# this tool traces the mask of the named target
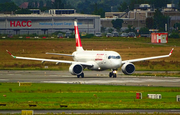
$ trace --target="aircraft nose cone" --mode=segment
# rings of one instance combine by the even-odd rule
[[[113,60],[112,63],[112,68],[119,68],[121,65],[121,60]]]

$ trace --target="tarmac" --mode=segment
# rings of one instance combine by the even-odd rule
[[[109,71],[86,71],[84,72],[85,76],[85,78],[76,78],[78,77],[72,75],[67,71],[25,71],[5,70],[1,70],[0,73],[0,82],[10,82],[14,83],[19,82],[23,82],[42,83],[60,83],[79,84],[94,84],[113,85],[118,85],[137,86],[153,86],[176,87],[180,87],[180,78],[176,77],[162,76],[139,76],[125,75],[120,72],[118,72],[118,74],[117,78],[110,78],[108,77]],[[138,71],[138,73],[144,73],[148,72],[150,73],[151,71],[142,71]],[[152,72],[160,73],[161,72],[166,72],[164,71],[152,71]],[[175,71],[173,72],[177,72],[179,71]]]

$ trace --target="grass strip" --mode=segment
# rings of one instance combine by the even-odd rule
[[[0,103],[4,103],[7,105],[0,107],[1,110],[6,109],[63,109],[180,109],[180,102],[176,102],[176,96],[180,94],[180,87],[149,87],[127,86],[101,85],[93,85],[71,84],[54,84],[42,83],[44,84],[33,83],[32,86],[19,86],[18,83],[0,83]],[[146,94],[162,94],[162,99],[149,99]],[[144,97],[141,99],[136,99],[136,92],[141,92]],[[66,107],[61,107],[61,105],[68,106]],[[28,105],[37,105],[31,107]]]

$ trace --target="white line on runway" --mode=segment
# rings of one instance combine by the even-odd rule
[[[9,79],[0,79],[0,81],[9,81]]]
[[[23,75],[21,74],[6,74],[9,75],[14,75],[12,76],[17,75]]]
[[[92,80],[86,81],[82,79],[83,80],[66,81],[68,80],[60,81],[41,81],[44,83],[75,83],[90,84],[105,84],[110,83],[108,84],[113,83],[138,83],[153,82],[151,83],[157,82],[155,83],[160,82],[166,82],[164,83],[173,82],[179,82],[180,84],[180,79],[175,79],[169,80],[165,79],[167,80],[160,79],[162,80],[158,79],[141,79],[137,78],[127,79],[125,78],[118,81],[119,80],[110,80],[106,81],[102,80]]]
[[[59,76],[57,75],[48,75],[51,76]]]

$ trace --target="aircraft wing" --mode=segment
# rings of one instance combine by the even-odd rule
[[[140,58],[136,59],[126,60],[122,61],[122,64],[129,62],[129,63],[134,62],[143,61],[148,60],[161,58],[170,57],[174,49],[173,47],[172,49],[168,55],[156,56],[152,57]]]
[[[42,63],[45,62],[55,62],[57,64],[61,63],[74,64],[81,64],[83,66],[91,67],[94,65],[92,64],[91,64],[83,62],[70,61],[60,60],[46,59],[38,58],[24,57],[15,56],[11,54],[7,49],[6,51],[14,58],[19,59],[30,60],[41,61]]]
[[[67,54],[54,53],[51,53],[47,52],[46,54],[59,55],[63,56],[67,56],[74,57],[73,55]]]

